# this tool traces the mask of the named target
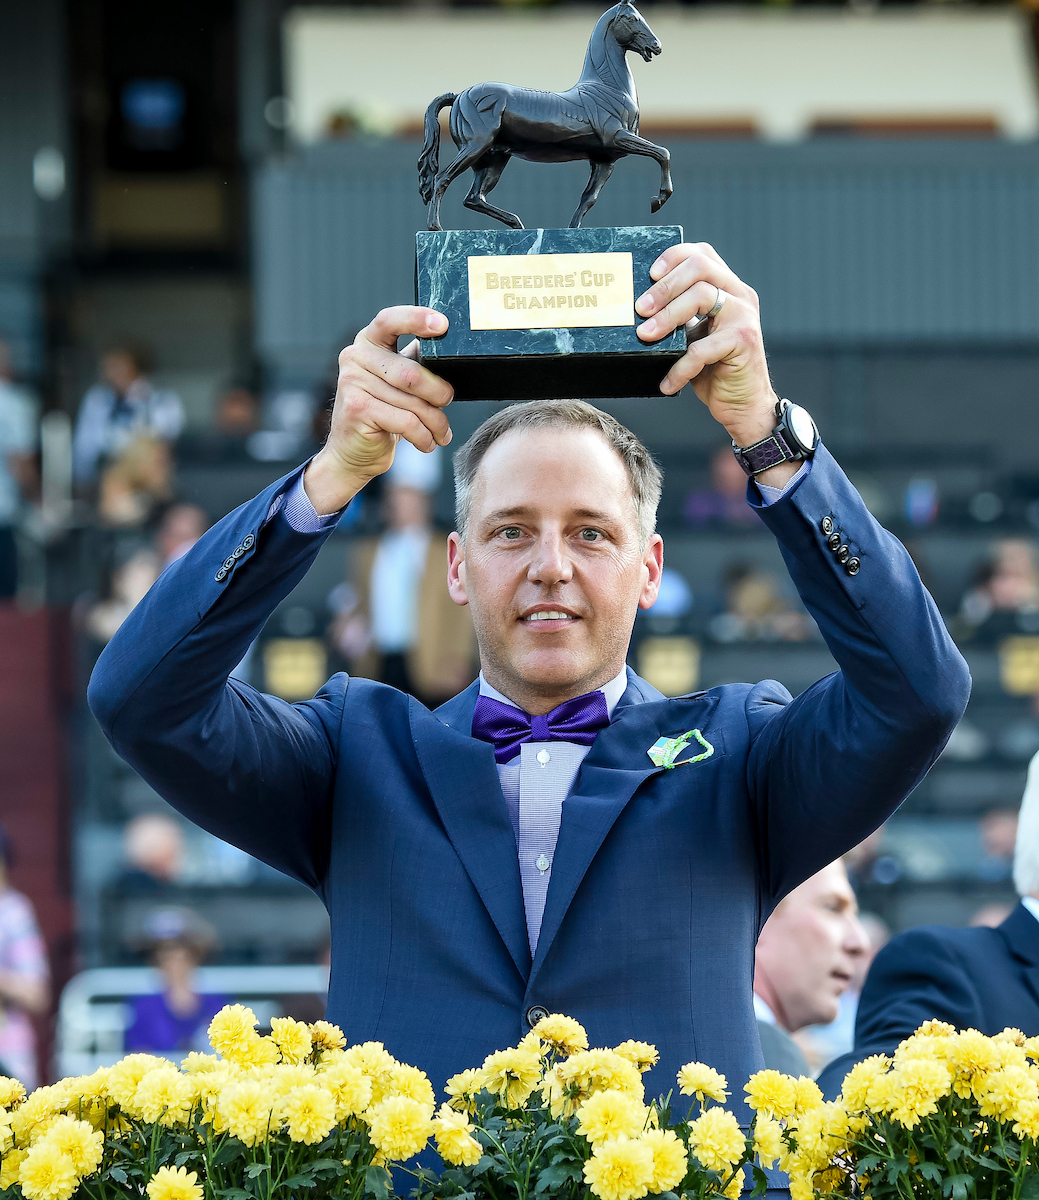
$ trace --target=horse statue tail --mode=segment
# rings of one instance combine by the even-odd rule
[[[426,110],[424,124],[424,146],[418,161],[420,195],[423,202],[428,204],[432,198],[435,180],[439,164],[440,128],[438,115],[441,109],[453,103],[457,98],[457,94],[445,93],[434,99]]]

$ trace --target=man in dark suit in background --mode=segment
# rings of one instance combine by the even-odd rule
[[[345,352],[328,442],[315,457],[218,523],[158,581],[98,659],[88,692],[92,709],[118,752],[189,819],[311,886],[327,905],[333,929],[328,1018],[427,1071],[434,1085],[524,1036],[548,1011],[572,1014],[599,1046],[635,1037],[658,1045],[661,1059],[645,1082],[650,1096],[669,1091],[681,1064],[699,1058],[727,1074],[735,1096],[761,1061],[751,997],[755,937],[783,895],[876,829],[929,769],[964,710],[970,675],[902,544],[880,527],[817,436],[809,414],[780,402],[769,380],[756,296],[707,245],[670,247],[651,269],[656,283],[638,301],[640,336],[653,341],[703,314],[710,323],[660,385],[668,396],[689,381],[732,438],[752,483],[747,496],[777,539],[791,575],[840,668],[793,699],[778,683],[736,684],[668,700],[625,666],[635,614],[655,602],[664,554],[655,526],[661,474],[643,445],[612,417],[578,401],[538,401],[497,411],[456,455],[457,530],[449,538],[447,585],[456,603],[469,605],[478,639],[482,678],[434,712],[389,686],[337,674],[311,702],[290,705],[228,677],[271,613],[303,577],[347,502],[373,477],[389,469],[400,436],[424,451],[449,442],[450,386],[396,348],[398,336],[444,334],[448,320],[429,308],[385,309]]]
[[[1018,1028],[1028,1036],[1039,1035],[1039,753],[1031,761],[1018,822],[1013,878],[1021,900],[999,927],[958,928],[934,925],[907,930],[895,937],[878,954],[867,977],[858,1007],[854,1050],[829,1064],[818,1080],[828,1098],[836,1096],[846,1073],[855,1063],[872,1054],[889,1054],[927,1019],[939,1019],[960,1028],[974,1028],[990,1037],[1007,1027]]]

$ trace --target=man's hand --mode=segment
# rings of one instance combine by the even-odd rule
[[[740,447],[750,445],[771,433],[776,424],[775,407],[778,399],[770,382],[760,325],[757,294],[739,279],[708,244],[700,243],[675,245],[664,252],[650,270],[655,283],[636,303],[636,311],[647,319],[636,331],[645,341],[657,341],[714,307],[720,288],[727,297],[719,314],[711,320],[708,334],[692,344],[660,384],[663,394],[673,394],[691,380],[697,395]],[[772,472],[795,474],[797,465],[785,464],[762,475],[762,482],[773,483]]]
[[[304,489],[319,515],[339,511],[374,477],[385,472],[392,463],[397,442],[403,438],[426,453],[450,443],[452,435],[444,408],[453,398],[453,387],[416,362],[419,342],[413,341],[399,354],[396,349],[399,336],[437,336],[447,332],[448,318],[435,310],[407,305],[383,309],[339,356],[340,369],[328,440],[304,472]]]

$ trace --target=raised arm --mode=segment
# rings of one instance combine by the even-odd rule
[[[793,481],[800,464],[788,461],[756,475],[756,484],[787,491],[766,506],[753,484],[747,492],[777,540],[794,582],[841,669],[793,700],[779,684],[765,683],[749,691],[746,713],[752,745],[746,779],[757,822],[763,917],[780,897],[881,825],[934,761],[966,706],[970,688],[969,673],[904,547],[872,518],[854,488],[822,445],[802,477]],[[777,397],[770,382],[761,334],[756,295],[705,245],[672,247],[652,268],[656,282],[636,306],[649,319],[639,328],[640,337],[657,338],[722,302],[705,337],[693,343],[662,384],[662,391],[672,393],[688,381],[737,445],[744,448],[770,436],[775,426]]]
[[[183,558],[167,569],[102,652],[87,689],[90,706],[116,751],[177,809],[208,830],[313,887],[320,888],[326,867],[330,802],[346,677],[335,676],[314,700],[294,706],[228,677],[274,610],[303,577],[345,505],[373,477],[388,468],[401,435],[426,452],[451,439],[444,408],[451,398],[451,388],[395,348],[398,336],[444,330],[447,319],[424,308],[385,309],[340,357],[341,371],[329,442],[304,469],[290,474],[216,524]]]

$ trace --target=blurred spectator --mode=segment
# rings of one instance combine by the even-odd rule
[[[867,951],[855,960],[853,977],[838,1000],[838,1015],[831,1023],[807,1026],[796,1035],[796,1040],[806,1056],[813,1075],[817,1075],[830,1061],[851,1050],[854,1043],[855,1020],[862,987],[873,959],[890,938],[891,934],[887,925],[877,914],[861,913],[859,919],[867,937]]]
[[[1010,915],[1014,908],[1014,904],[993,902],[981,905],[970,918],[968,926],[972,928],[998,928]]]
[[[158,557],[164,569],[188,552],[209,527],[208,515],[197,505],[185,503],[171,505],[164,515],[155,534],[155,544]]]
[[[812,626],[806,614],[796,611],[782,592],[778,578],[772,573],[745,563],[735,563],[726,568],[723,578],[726,598],[726,610],[712,618],[709,627],[711,635],[719,642],[763,640],[804,641],[811,635]]]
[[[103,523],[117,527],[138,527],[146,523],[160,505],[172,496],[173,457],[168,443],[142,435],[128,445],[103,469],[98,493],[98,514]]]
[[[127,344],[114,348],[102,356],[100,364],[100,381],[87,391],[81,404],[73,440],[73,475],[78,485],[90,485],[97,479],[101,464],[120,455],[137,439],[144,437],[162,442],[173,442],[180,434],[185,420],[180,398],[171,391],[157,391],[146,377],[152,365],[150,352],[139,344]]]
[[[38,418],[37,403],[28,392],[14,384],[10,347],[0,340],[0,598],[13,596],[17,589],[17,549],[14,530],[22,500],[35,490],[37,479],[35,456]]]
[[[755,956],[754,1001],[766,1066],[796,1074],[807,1073],[805,1057],[789,1035],[810,1025],[833,1022],[838,1016],[840,996],[854,983],[859,962],[869,953],[869,938],[858,917],[857,902],[841,860],[822,869],[791,892],[775,908],[759,934]]]
[[[126,1031],[124,1045],[127,1052],[167,1053],[211,1050],[206,1030],[213,1017],[231,998],[227,996],[197,993],[194,972],[215,949],[216,939],[213,929],[190,909],[165,909],[150,914],[146,930],[146,951],[149,959],[159,972],[162,982],[162,993],[134,997],[131,1001],[133,1019]]]
[[[981,878],[995,882],[1010,878],[1012,868],[1018,821],[1017,812],[1012,809],[994,809],[984,814],[979,821],[979,832],[984,856],[978,866],[978,873]]]
[[[973,634],[999,636],[1016,630],[1018,622],[1013,619],[1035,614],[1035,621],[1039,626],[1039,576],[1033,544],[1029,540],[1013,538],[997,542],[990,557],[977,572],[971,586],[962,599],[957,623],[962,637]]]
[[[50,1002],[49,971],[46,951],[31,902],[8,884],[8,869],[13,861],[12,845],[5,831],[0,825],[0,1072],[19,1079],[28,1091],[38,1085],[38,1074],[35,1033],[29,1017],[46,1013]]]
[[[353,673],[386,682],[432,705],[452,697],[474,679],[474,635],[468,610],[451,602],[446,585],[446,537],[432,528],[432,499],[440,480],[439,450],[428,456],[401,440],[391,469],[386,473],[383,500],[386,529],[378,539],[356,542],[352,554],[353,589],[329,631],[335,645],[351,662]]]
[[[725,446],[715,452],[710,461],[710,488],[690,491],[683,506],[686,522],[695,527],[719,524],[752,527],[759,525],[759,518],[747,502],[747,477],[732,453],[731,447]]]
[[[855,1062],[875,1053],[889,1054],[925,1020],[935,1019],[993,1036],[1009,1026],[1023,1031],[1026,1037],[1039,1036],[1039,996],[1034,985],[1039,969],[1039,753],[1030,762],[1018,823],[1013,866],[1013,881],[1021,900],[998,927],[957,928],[934,924],[907,930],[894,937],[875,958],[862,991],[856,1020],[854,1049],[825,1068],[819,1084],[830,1099],[836,1095],[845,1075]]]
[[[119,889],[124,892],[151,892],[178,883],[183,871],[185,844],[183,829],[178,821],[161,813],[146,813],[135,818],[126,825],[123,835],[123,847],[126,866],[118,882]]]
[[[88,611],[84,624],[87,632],[99,642],[106,643],[110,640],[137,603],[141,600],[161,573],[162,564],[157,554],[149,548],[139,548],[127,560],[113,569],[107,595],[92,605]]]
[[[260,427],[260,399],[246,387],[235,386],[220,392],[214,405],[212,428],[186,435],[181,447],[182,456],[197,463],[213,465],[253,461],[249,451],[249,440]]]

